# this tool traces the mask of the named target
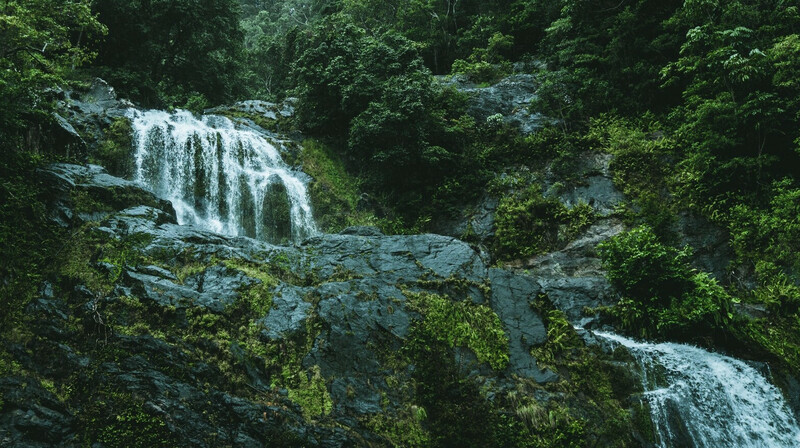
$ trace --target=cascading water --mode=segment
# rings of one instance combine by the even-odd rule
[[[612,333],[594,332],[598,336],[625,346],[637,360],[642,371],[645,398],[650,406],[653,423],[659,438],[658,447],[759,447],[800,447],[800,428],[779,390],[767,381],[761,373],[743,361],[682,344],[637,342]]]
[[[159,196],[172,202],[180,224],[192,224],[211,231],[231,235],[241,235],[273,242],[280,242],[291,239],[296,241],[317,233],[307,195],[305,183],[284,163],[275,147],[260,135],[252,131],[236,129],[233,123],[225,117],[210,115],[197,119],[190,112],[180,111],[173,114],[162,111],[143,111],[131,110],[129,114],[134,132],[135,150],[135,180],[150,188]]]

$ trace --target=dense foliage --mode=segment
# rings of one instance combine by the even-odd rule
[[[89,44],[103,35],[106,29],[93,15],[87,1],[29,0],[4,1],[0,8],[0,138],[7,144],[20,144],[18,140],[33,120],[40,120],[46,117],[45,112],[53,99],[48,89],[65,82],[71,70],[90,60],[93,55]]]
[[[239,92],[239,68],[242,45],[242,37],[239,24],[239,5],[236,0],[205,0],[201,1],[179,0],[131,1],[93,0],[92,6],[100,21],[109,28],[108,36],[99,46],[99,54],[96,62],[97,72],[126,95],[146,105],[185,105],[195,108],[232,100]]]
[[[732,302],[730,297],[716,281],[705,273],[694,271],[689,264],[690,253],[688,248],[678,249],[662,244],[649,226],[641,226],[601,244],[600,251],[609,279],[624,296],[612,311],[621,327],[641,337],[670,337],[674,339],[709,337],[725,329],[732,319]]]

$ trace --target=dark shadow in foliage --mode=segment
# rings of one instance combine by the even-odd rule
[[[108,28],[108,38],[100,45],[95,71],[120,90],[122,94],[147,106],[182,106],[194,98],[193,103],[202,102],[197,98],[202,96],[212,103],[220,103],[234,99],[238,88],[239,62],[242,50],[242,35],[239,28],[240,7],[238,0],[135,0],[131,1],[93,0],[93,10]]]

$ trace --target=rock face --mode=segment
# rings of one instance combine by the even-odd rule
[[[127,109],[135,106],[125,99],[118,99],[115,90],[105,81],[99,78],[95,78],[88,89],[83,91],[65,91],[60,104],[64,114],[56,117],[66,133],[75,135],[84,144],[84,151],[95,151],[107,127],[116,119],[124,117]],[[76,128],[84,134],[92,137],[85,140],[77,133]],[[88,154],[84,152],[84,157]]]
[[[593,313],[587,313],[586,309],[594,308],[600,305],[613,305],[617,299],[616,294],[606,278],[596,251],[598,244],[622,232],[626,228],[617,218],[599,220],[575,240],[569,243],[564,249],[534,257],[527,260],[520,260],[509,265],[526,270],[539,279],[543,291],[557,308],[565,312],[570,321],[581,326],[589,325],[597,316]]]
[[[114,212],[142,205],[152,207],[162,215],[169,215],[158,219],[175,219],[175,211],[169,202],[156,198],[136,183],[109,175],[102,167],[95,165],[81,166],[66,164],[55,164],[40,173],[43,179],[53,193],[48,196],[51,219],[63,228],[101,219]]]
[[[623,221],[617,210],[630,204],[624,194],[615,187],[610,167],[613,155],[605,153],[586,152],[579,157],[572,172],[567,176],[555,174],[552,166],[545,167],[537,178],[544,196],[557,199],[569,209],[583,203],[589,205],[593,214],[593,223],[561,248],[526,259],[513,260],[503,263],[506,268],[525,273],[537,279],[542,291],[557,308],[565,313],[570,322],[581,327],[599,323],[599,315],[590,310],[599,306],[612,306],[619,298],[607,279],[596,250],[599,244],[629,229]],[[729,265],[733,255],[726,234],[703,219],[688,213],[681,213],[672,228],[678,238],[678,245],[688,245],[694,249],[693,265],[697,268],[710,273],[725,284],[731,276]],[[439,224],[438,232],[467,239],[487,253],[495,234],[495,217],[500,199],[487,194],[475,205],[464,210],[461,218]]]
[[[229,106],[221,106],[204,110],[205,114],[216,114],[230,112],[239,112],[249,114],[256,114],[270,120],[277,120],[279,116],[284,118],[288,118],[294,115],[297,98],[288,98],[279,104],[265,101],[255,100],[251,100],[241,101]]]
[[[484,87],[475,85],[457,77],[449,81],[459,90],[468,94],[471,98],[469,113],[480,122],[484,122],[491,117],[496,116],[504,122],[519,129],[523,134],[530,134],[539,129],[551,120],[538,113],[531,112],[528,107],[535,98],[538,84],[534,75],[528,74],[514,74],[491,86]]]
[[[448,305],[494,313],[508,342],[504,349],[509,362],[498,369],[480,362],[470,345],[453,345],[439,362],[458,364],[462,373],[492,386],[494,395],[514,386],[516,377],[542,383],[558,380],[556,373],[540,369],[529,350],[547,339],[545,323],[529,304],[544,290],[540,282],[531,277],[488,267],[483,257],[463,241],[440,235],[388,236],[371,227],[351,228],[340,234],[315,237],[298,246],[274,246],[244,237],[230,238],[176,224],[173,207],[128,181],[110,176],[98,167],[56,164],[41,172],[51,192],[50,218],[73,235],[64,257],[68,260],[53,284],[46,284],[27,311],[38,316],[32,330],[37,342],[12,344],[11,348],[26,370],[54,379],[20,388],[22,373],[0,380],[4,403],[0,415],[0,441],[3,446],[116,446],[114,439],[136,431],[154,446],[384,446],[392,435],[377,423],[383,418],[404,419],[415,400],[415,385],[430,380],[416,376],[419,344],[445,344],[446,339],[421,339],[420,325],[428,318],[427,298],[442,297]]]

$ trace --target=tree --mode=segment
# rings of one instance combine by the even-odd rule
[[[638,0],[621,2],[617,0],[565,0],[559,16],[547,28],[542,48],[550,69],[541,93],[543,106],[546,111],[573,124],[577,122],[585,123],[588,118],[599,113],[616,110],[625,113],[641,112],[646,107],[657,109],[674,97],[669,91],[661,93],[658,88],[658,71],[677,51],[677,45],[662,25],[682,4],[683,0]]]
[[[25,121],[45,114],[48,109],[48,98],[46,89],[64,83],[71,70],[90,60],[93,56],[87,45],[104,33],[105,29],[92,14],[86,0],[8,0],[0,5],[0,139],[10,139],[20,141],[22,130],[28,125]]]
[[[229,101],[235,97],[240,87],[239,79],[242,48],[242,35],[239,25],[240,10],[238,0],[93,0],[93,8],[109,29],[108,39],[101,45],[96,65],[99,73],[126,95],[151,106],[182,104],[192,96],[201,95],[215,103]]]
[[[292,71],[292,77],[297,83],[295,92],[301,100],[296,113],[300,123],[306,132],[331,138],[345,150],[347,158],[374,192],[389,196],[414,218],[420,216],[420,198],[430,197],[446,175],[456,173],[453,166],[464,160],[463,129],[458,118],[463,114],[459,101],[451,92],[435,83],[430,71],[424,66],[416,44],[395,31],[373,33],[352,23],[348,15],[337,14],[321,21],[319,25],[301,32],[296,40],[298,57]]]

